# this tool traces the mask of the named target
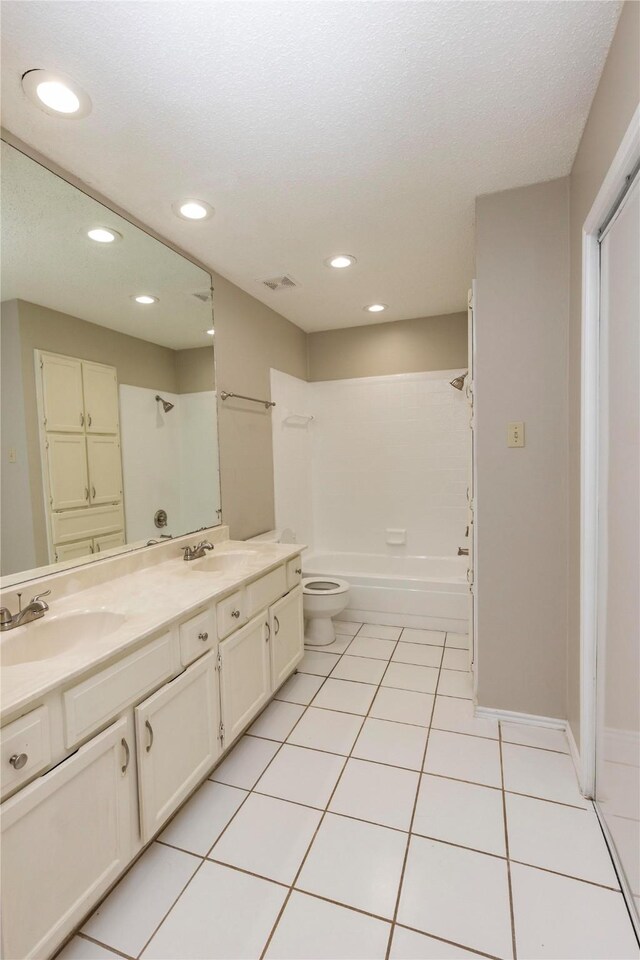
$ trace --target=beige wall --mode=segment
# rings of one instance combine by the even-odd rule
[[[477,517],[478,550],[477,589],[479,658],[478,699],[481,706],[564,718],[566,694],[565,666],[567,602],[567,457],[566,453],[568,296],[568,178],[478,198],[476,209],[476,254],[477,300],[476,311]],[[515,420],[525,421],[525,448],[507,448],[507,422]]]
[[[579,745],[580,688],[580,616],[579,612],[580,544],[580,411],[582,227],[640,99],[640,3],[627,1],[624,6],[574,163],[570,178],[570,294],[571,298],[569,344],[569,583],[567,679],[568,716],[574,737]]]
[[[309,379],[314,381],[460,368],[467,366],[467,313],[455,314],[413,319],[317,332],[308,335],[308,359]]]
[[[303,379],[307,376],[306,353],[306,334],[293,324],[222,277],[214,276],[214,311],[217,391],[233,392],[266,399],[270,398],[270,367]],[[271,413],[258,404],[229,400],[219,401],[219,430],[223,521],[229,525],[232,538],[245,538],[273,528],[275,520],[274,512],[273,464]]]
[[[215,389],[215,368],[213,351],[210,346],[174,351],[176,375],[176,385],[178,393],[190,393],[211,391]]]

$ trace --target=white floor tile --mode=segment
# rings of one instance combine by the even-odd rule
[[[432,695],[411,691],[407,691],[390,688],[380,688],[370,711],[370,716],[380,719],[384,719],[417,725],[425,727],[429,725],[434,699]]]
[[[509,723],[501,722],[502,740],[507,742],[565,753],[569,754],[569,745],[566,735],[563,730],[517,723]]]
[[[443,665],[444,668],[452,670],[469,671],[469,655],[468,650],[459,649],[447,647],[444,652]]]
[[[427,736],[427,728],[409,725],[371,718],[367,718],[351,754],[359,758],[421,771]]]
[[[438,676],[438,668],[403,663],[391,662],[382,681],[382,686],[427,693],[435,693]]]
[[[259,738],[247,736],[243,736],[221,763],[215,769],[209,779],[245,789],[251,789],[279,748],[281,744]]]
[[[143,955],[146,960],[227,960],[259,957],[286,897],[287,888],[220,865],[206,861],[153,938]]]
[[[320,820],[321,812],[297,804],[252,793],[209,855],[211,859],[229,864],[276,881],[288,884],[292,883]]]
[[[324,677],[308,674],[300,673],[296,673],[282,686],[276,694],[276,699],[289,702],[306,705],[310,703],[324,681]]]
[[[439,669],[442,658],[443,651],[441,647],[405,642],[402,639],[398,644],[391,660],[409,664],[415,664]]]
[[[56,957],[55,960],[119,960],[118,956],[110,951],[98,945],[79,936],[75,936]]]
[[[252,725],[248,731],[250,735],[281,742],[285,740],[305,710],[305,706],[278,700],[273,700]]]
[[[505,743],[502,748],[505,784],[505,790],[586,808],[589,804],[580,793],[573,763],[570,757],[566,755]]]
[[[429,737],[424,770],[428,773],[495,787],[501,787],[501,775],[499,745],[496,741],[432,729]]]
[[[510,857],[530,865],[539,866],[585,880],[618,888],[617,880],[611,861],[595,812],[591,809],[578,809],[550,802],[506,793],[507,820],[509,835]]]
[[[506,861],[480,853],[412,836],[404,877],[397,922],[451,941],[503,958],[512,958],[512,944],[508,881]]]
[[[153,843],[83,926],[82,932],[114,948],[134,957],[141,951],[166,913],[200,865],[200,859],[169,847]]]
[[[330,811],[365,820],[382,825],[408,831],[416,795],[419,773],[356,759],[349,759],[329,806]]]
[[[257,791],[273,796],[324,809],[335,786],[345,761],[343,757],[331,754],[294,746],[285,745],[256,786]]]
[[[500,856],[506,856],[502,794],[500,790],[455,780],[426,775],[422,778],[412,831],[417,834],[436,839],[457,844]]]
[[[313,707],[346,712],[364,716],[367,712],[376,693],[376,686],[365,683],[346,680],[328,678],[312,702]]]
[[[446,669],[441,669],[438,687],[438,695],[470,699],[473,699],[473,683],[471,673]]]
[[[402,627],[365,623],[361,628],[358,634],[358,637],[375,638],[393,641],[397,641],[400,637],[402,631]]]
[[[345,654],[340,660],[332,672],[331,677],[334,678],[375,684],[379,684],[386,669],[386,661],[362,657],[353,657]]]
[[[352,642],[348,648],[350,656],[359,656],[384,660],[389,660],[394,650],[396,645],[395,641],[368,637],[363,637],[359,634]]]
[[[391,924],[300,892],[294,891],[279,922],[266,955],[269,960],[384,960]]]
[[[333,711],[316,709],[311,706],[300,721],[290,737],[289,743],[312,748],[316,750],[323,750],[343,755],[349,754],[362,726],[362,719],[361,715],[355,715]]]
[[[305,646],[307,650],[342,655],[346,650],[350,644],[352,639],[351,635],[344,635],[336,634],[336,639],[331,643],[321,647],[315,646],[310,644]]]
[[[445,645],[445,638],[446,634],[443,632],[424,629],[410,628],[404,628],[402,633],[401,640],[406,642],[433,645],[441,647]]]
[[[535,960],[542,958],[569,960],[628,960],[639,957],[638,948],[621,894],[574,879],[567,878],[518,864],[511,864],[516,946],[519,957]]]
[[[383,827],[327,814],[322,823],[310,850],[296,885],[299,889],[324,896],[385,918],[393,916],[406,845],[406,834]]]
[[[461,634],[452,632],[448,632],[446,636],[446,646],[450,648],[462,649],[469,650],[469,638],[468,634]]]
[[[339,654],[324,653],[306,648],[302,661],[298,665],[299,672],[321,676],[327,676],[338,662]]]
[[[248,794],[243,790],[220,783],[206,780],[195,794],[173,819],[160,835],[159,839],[167,843],[200,856],[205,856],[229,821]]]
[[[468,958],[476,960],[478,954],[402,927],[395,926],[390,955],[390,960],[464,960]]]
[[[432,724],[434,728],[494,739],[498,740],[498,722],[492,719],[478,718],[474,717],[474,709],[472,701],[465,699],[442,696],[437,696]]]
[[[354,636],[362,626],[363,623],[338,619],[334,619],[333,621],[336,634],[347,636]]]

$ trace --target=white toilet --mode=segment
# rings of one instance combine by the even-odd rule
[[[348,603],[350,586],[348,582],[339,578],[316,576],[312,577],[304,577],[302,581],[303,591],[303,606],[305,622],[305,644],[312,646],[325,646],[331,644],[335,639],[335,631],[332,619],[344,610]]]

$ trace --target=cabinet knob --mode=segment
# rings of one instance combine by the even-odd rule
[[[208,632],[202,632],[198,634],[198,639],[199,639],[205,643],[208,639]]]
[[[10,757],[9,762],[15,770],[20,770],[24,768],[28,760],[28,756],[25,752],[20,754],[15,754]]]
[[[231,616],[237,620],[240,616],[240,611],[239,609],[235,609],[231,611]]]
[[[295,573],[298,575],[301,575],[302,573],[302,567],[301,569],[300,567],[295,569]]]

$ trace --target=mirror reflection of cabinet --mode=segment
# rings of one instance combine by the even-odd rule
[[[45,501],[48,506],[50,560],[70,560],[123,544],[125,540],[122,500],[122,471],[119,426],[117,377],[115,368],[102,364],[54,354],[35,352],[40,372],[39,402],[42,431]],[[120,508],[107,513],[93,509],[108,504]]]

